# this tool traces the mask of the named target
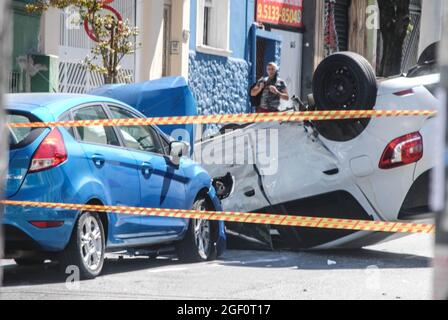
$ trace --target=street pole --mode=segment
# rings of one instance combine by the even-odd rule
[[[444,209],[437,214],[436,229],[436,240],[435,253],[434,270],[435,274],[434,279],[434,298],[438,300],[448,300],[448,207],[446,193],[448,189],[448,132],[447,128],[448,120],[448,58],[448,34],[442,31],[442,40],[439,53],[439,59],[441,70],[441,102],[439,115],[444,118],[439,121],[444,124],[439,127],[440,132],[445,132],[445,151],[443,157],[443,164],[441,161],[439,168],[444,167],[445,170],[439,171],[438,176],[443,175],[443,171],[445,171],[445,186],[443,194],[445,201]],[[448,5],[444,4],[444,10],[443,26],[442,30],[448,29]],[[437,188],[436,192],[442,192],[441,188]],[[442,145],[438,146],[443,149]]]
[[[0,199],[2,199],[5,179],[5,175],[7,167],[7,138],[5,122],[3,95],[5,91],[8,72],[10,69],[10,50],[12,43],[11,44],[10,27],[10,0],[5,0],[0,2]],[[0,260],[3,255],[3,231],[0,224]],[[0,204],[0,222],[3,214],[3,209]],[[0,287],[2,282],[2,271],[0,268]]]

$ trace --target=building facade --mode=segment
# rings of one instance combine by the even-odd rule
[[[443,0],[422,0],[422,7],[421,30],[421,35],[419,39],[419,48],[418,46],[419,55],[430,45],[436,42],[440,42],[442,38],[443,28],[443,18],[444,12],[448,11],[448,3]]]
[[[51,9],[41,15],[34,15],[25,11],[25,4],[34,0],[14,0],[14,28],[15,32],[14,43],[14,62],[11,75],[10,86],[10,92],[39,91],[47,91],[75,93],[85,93],[103,84],[103,79],[101,75],[89,72],[80,62],[88,55],[94,44],[86,34],[85,30],[77,21],[77,13],[70,9],[62,10]],[[189,46],[190,0],[116,0],[109,5],[117,10],[130,24],[139,27],[140,33],[136,41],[139,46],[135,54],[127,56],[122,62],[121,81],[128,79],[133,82],[159,78],[164,76],[181,75],[188,79]],[[33,85],[27,87],[21,84],[25,72],[19,68],[16,61],[19,56],[30,56],[32,65],[39,66],[42,59],[47,63],[45,70],[51,68],[50,78],[43,73],[48,71],[39,70],[36,74],[29,75],[32,79]],[[34,82],[39,78],[44,78],[42,82],[51,82],[47,87],[35,86]]]
[[[137,82],[168,76],[181,76],[188,78],[189,47],[190,35],[190,0],[136,0],[136,13],[137,19],[136,24],[140,29],[140,34],[137,40],[141,45],[135,56],[136,61],[135,78]]]
[[[301,58],[300,54],[294,55],[295,48],[301,49],[300,28],[291,33],[291,27],[282,27],[280,23],[264,15],[263,6],[268,10],[275,10],[268,1],[256,0],[116,0],[110,5],[132,24],[139,27],[140,33],[136,42],[142,44],[134,55],[128,56],[122,63],[122,75],[128,77],[137,82],[168,76],[182,76],[188,79],[192,90],[198,102],[198,110],[199,114],[252,112],[248,91],[251,84],[264,75],[265,65],[272,60],[280,65],[282,57],[285,61],[294,59],[295,63],[290,62],[281,75],[292,86],[299,88]],[[31,55],[33,67],[40,66],[38,56],[47,58],[46,64],[34,74],[26,75],[33,83],[38,78],[48,82],[47,87],[12,85],[19,81],[11,79],[10,83],[15,89],[9,91],[47,91],[75,93],[84,93],[103,84],[101,75],[89,72],[80,63],[89,53],[94,44],[86,35],[84,28],[76,23],[76,12],[68,9],[63,11],[52,9],[41,15],[31,15],[25,11],[24,5],[32,0],[13,1],[17,8],[14,18],[16,28],[15,57]],[[23,78],[24,70],[14,64],[12,78]],[[301,5],[301,0],[277,1],[280,5],[277,9],[281,9],[285,3],[296,2]],[[292,19],[291,15],[290,20],[298,21],[299,17]]]
[[[254,21],[253,0],[191,0],[191,12],[190,25],[191,35],[189,49],[189,83],[198,103],[198,110],[200,114],[215,114],[248,112],[250,107],[248,97],[248,90],[251,73],[250,45],[249,41],[251,27]]]
[[[275,39],[278,45],[277,52],[280,56],[276,59],[280,66],[280,77],[286,82],[290,96],[295,95],[300,97],[301,91],[302,74],[303,34],[305,31],[305,26],[303,16],[304,8],[304,4],[303,0],[288,0],[284,1],[256,0],[255,17],[258,27],[264,30],[263,36],[259,35],[257,41],[256,53],[257,57],[256,61],[257,65],[256,70],[257,78],[261,77],[264,72],[264,68],[263,63],[259,63],[260,57],[264,56],[263,50],[269,45],[269,39]],[[286,104],[282,107],[292,107]]]
[[[36,65],[32,61],[39,59],[38,55],[40,51],[40,46],[39,37],[41,25],[41,15],[37,14],[29,14],[25,9],[25,5],[31,1],[27,0],[15,0],[11,2],[12,8],[12,23],[13,33],[12,64],[9,76],[9,92],[17,92],[30,91],[34,85],[35,88],[45,82],[45,78],[49,78],[48,66],[40,65],[39,76],[34,79],[30,79],[35,75],[36,70],[31,70],[32,65]]]
[[[301,78],[303,25],[302,16],[303,6],[301,0],[191,0],[191,17],[190,28],[191,32],[190,47],[189,77],[190,85],[198,101],[199,112],[203,114],[214,114],[252,112],[248,91],[251,85],[265,75],[265,68],[268,62],[276,62],[280,67],[280,75],[286,82],[292,94],[300,94]],[[287,60],[287,65],[281,62]]]

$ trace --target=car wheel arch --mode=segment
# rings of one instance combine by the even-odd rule
[[[212,200],[210,197],[209,192],[210,190],[204,187],[196,193],[196,197],[194,199],[193,204],[199,200],[200,199],[205,199],[207,204],[207,210],[213,211],[216,210],[215,205],[214,205]],[[191,221],[191,219],[189,219],[187,226],[188,226]]]
[[[103,225],[105,236],[106,241],[108,238],[109,232],[109,220],[108,215],[107,213],[98,214],[98,215]],[[93,198],[86,204],[89,205],[95,205],[102,206],[105,204],[101,200],[97,198]],[[107,241],[106,242],[107,245]]]
[[[107,213],[99,214],[98,212],[98,217],[99,217],[104,229],[105,235],[106,243],[107,245],[108,234],[109,236],[109,220],[108,215]],[[98,198],[92,198],[85,203],[87,205],[91,205],[102,206],[104,205],[104,201],[103,201]],[[76,222],[78,221],[81,216],[83,212],[84,211],[81,211],[77,213]],[[76,225],[76,224],[77,223],[73,224]],[[74,231],[75,230],[71,231],[74,232]]]
[[[194,201],[195,202],[200,199],[205,199],[207,203],[209,210],[216,210],[216,209],[211,198],[210,197],[209,192],[210,190],[206,188],[202,188],[197,194],[197,195]]]
[[[209,193],[210,189],[205,187],[198,191],[193,203],[195,203],[199,200],[204,198],[207,206],[207,211],[216,211],[220,209],[216,207]],[[217,224],[217,228],[216,239],[212,239],[217,243],[220,237],[219,232],[219,221],[215,221]],[[187,230],[192,220],[193,219],[188,219],[188,223],[186,226]]]

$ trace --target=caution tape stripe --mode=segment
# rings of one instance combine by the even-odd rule
[[[349,110],[333,111],[313,111],[303,112],[281,113],[245,114],[230,114],[218,115],[196,116],[158,117],[150,118],[118,119],[96,120],[68,121],[46,122],[20,123],[8,123],[9,128],[28,128],[61,127],[115,126],[157,125],[175,125],[198,124],[218,124],[241,123],[289,122],[312,121],[318,121],[341,120],[371,118],[396,117],[425,116],[425,117],[434,116],[438,113],[433,110]]]
[[[434,233],[435,226],[431,224],[408,223],[343,219],[315,217],[295,216],[255,213],[229,212],[219,212],[188,210],[153,208],[130,207],[122,206],[107,206],[53,203],[22,201],[12,201],[6,200],[0,202],[0,204],[10,206],[42,208],[81,211],[87,211],[105,213],[115,213],[131,215],[174,218],[197,219],[230,222],[239,222],[253,224],[261,224],[326,229],[396,233],[421,234],[430,234]]]

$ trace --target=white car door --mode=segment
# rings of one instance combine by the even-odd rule
[[[269,207],[269,203],[262,187],[262,183],[257,162],[253,159],[257,152],[256,133],[261,124],[255,124],[247,127],[229,132],[204,141],[196,144],[195,147],[194,159],[204,167],[209,173],[212,178],[222,177],[230,173],[234,179],[234,189],[230,196],[222,201],[224,210],[246,212],[256,212],[263,208]]]
[[[223,200],[224,210],[248,212],[270,212],[272,205],[280,204],[340,189],[340,171],[336,157],[313,135],[313,130],[307,128],[301,123],[257,123],[205,141],[196,145],[195,150],[195,158],[210,174],[212,178],[221,177],[229,173],[234,177],[234,190],[228,198]]]
[[[269,123],[261,125],[259,129],[274,130],[278,131],[278,140],[277,155],[271,159],[277,163],[272,165],[265,171],[262,164],[259,164],[261,177],[264,189],[270,203],[276,205],[333,191],[339,189],[341,174],[337,159],[313,134],[313,129],[305,127],[302,123]],[[257,157],[258,160],[264,157]],[[278,169],[273,170],[274,166]]]

